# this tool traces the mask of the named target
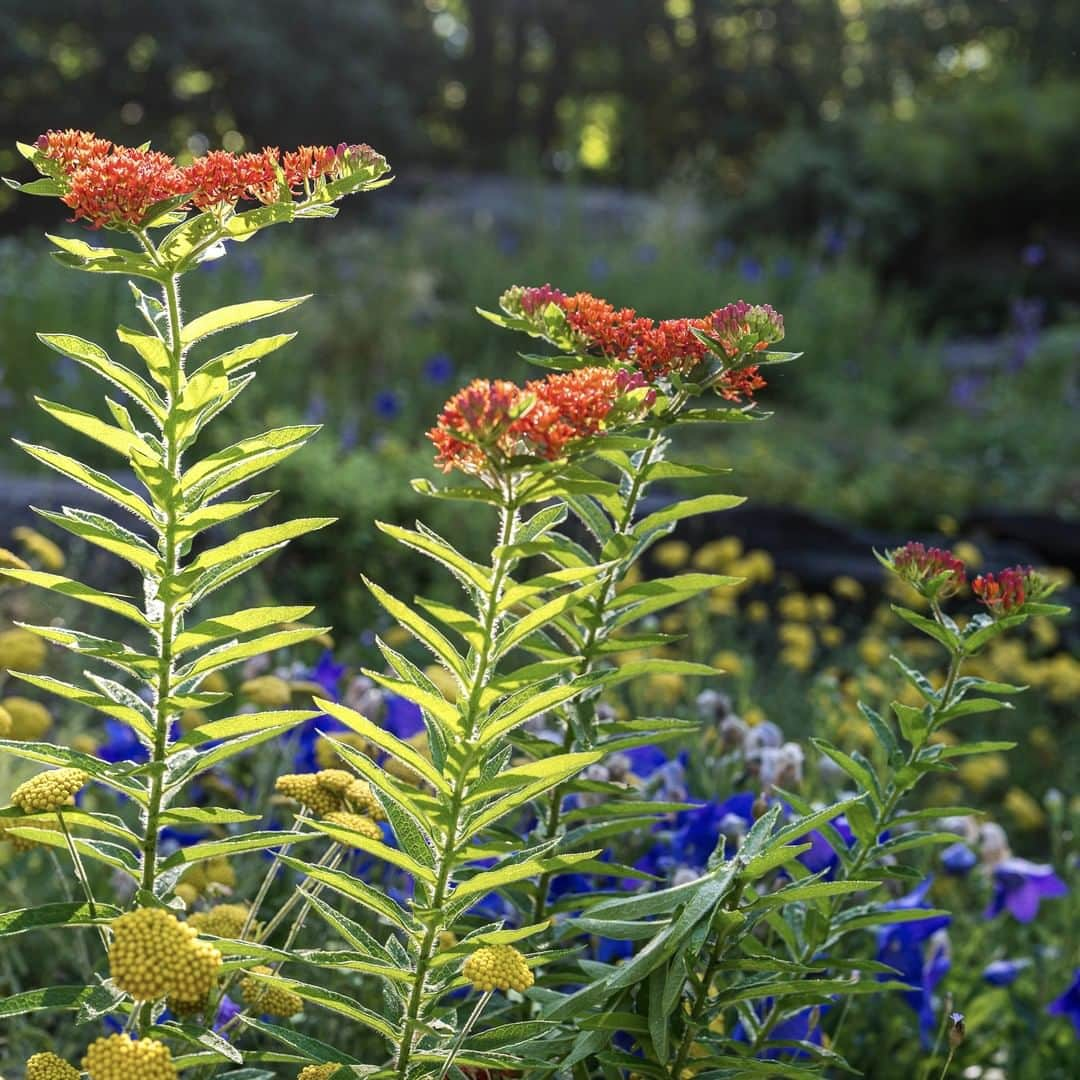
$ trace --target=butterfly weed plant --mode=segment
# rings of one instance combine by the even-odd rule
[[[69,334],[42,334],[44,343],[103,376],[124,400],[106,399],[111,422],[55,402],[40,403],[51,416],[121,455],[139,488],[37,445],[27,452],[125,510],[135,524],[70,507],[45,519],[128,562],[144,580],[142,604],[51,573],[13,566],[7,576],[96,606],[134,626],[133,644],[48,625],[28,630],[114,669],[110,678],[90,670],[82,687],[26,672],[28,683],[131,726],[148,760],[120,765],[53,744],[6,740],[0,750],[52,767],[23,783],[0,820],[10,837],[66,851],[86,898],[0,915],[0,932],[64,926],[99,934],[102,949],[84,985],[34,990],[0,1002],[0,1016],[68,1008],[84,1026],[112,1021],[115,1034],[89,1038],[82,1066],[92,1080],[228,1076],[241,1080],[533,1075],[685,1077],[814,1076],[845,1064],[840,1040],[824,1046],[822,1016],[841,1016],[849,997],[906,988],[897,969],[865,957],[866,932],[928,915],[888,903],[882,886],[918,875],[899,856],[953,838],[923,825],[946,811],[917,809],[909,797],[922,778],[1002,743],[964,743],[954,728],[967,715],[998,709],[1017,688],[962,674],[965,659],[1032,615],[1058,614],[1039,575],[1018,567],[971,584],[986,611],[961,623],[943,609],[967,579],[953,555],[912,544],[881,556],[886,566],[916,589],[930,614],[897,609],[951,657],[942,687],[901,664],[925,705],[893,704],[893,718],[863,709],[879,743],[872,757],[815,742],[850,780],[850,794],[824,808],[763,781],[747,834],[729,851],[722,840],[701,873],[670,881],[608,858],[609,841],[631,830],[649,830],[689,804],[648,800],[605,768],[614,755],[694,735],[691,721],[627,714],[618,688],[638,678],[714,678],[715,668],[670,657],[678,637],[658,629],[657,614],[733,580],[697,571],[641,579],[641,560],[686,518],[735,506],[742,499],[718,492],[664,503],[650,496],[675,480],[717,483],[718,471],[671,456],[706,425],[763,420],[754,402],[767,366],[798,358],[779,349],[784,320],[768,306],[734,302],[700,318],[657,320],[548,286],[510,288],[488,320],[544,343],[544,376],[524,383],[477,379],[450,398],[429,434],[446,482],[416,481],[417,491],[488,517],[491,557],[477,560],[425,525],[380,524],[381,531],[457,583],[459,602],[397,596],[384,581],[367,584],[392,621],[415,640],[415,653],[377,641],[384,663],[366,677],[421,711],[424,732],[406,739],[342,702],[316,697],[313,710],[267,709],[176,730],[180,714],[224,702],[207,680],[228,666],[317,637],[306,607],[259,607],[196,620],[194,606],[326,519],[302,520],[222,537],[223,527],[266,502],[268,494],[223,498],[302,446],[313,427],[280,428],[199,457],[199,433],[242,392],[256,363],[291,336],[262,337],[191,367],[188,353],[213,334],[288,310],[299,300],[253,301],[184,319],[179,277],[273,223],[333,215],[336,199],[386,183],[384,160],[365,146],[205,155],[183,169],[156,151],[117,147],[82,132],[52,132],[22,150],[43,175],[21,190],[59,197],[92,226],[118,230],[131,242],[113,249],[52,237],[65,266],[127,276],[146,330],[118,329],[146,373]],[[272,753],[275,740],[322,717],[334,767],[278,776],[277,793],[294,811],[290,829],[243,831],[261,815],[183,803],[200,778],[241,752]],[[213,859],[251,851],[270,864],[251,900],[187,914],[184,874]],[[309,1005],[347,1020],[356,1037],[334,1046],[283,1022]],[[27,1063],[30,1080],[78,1077],[76,1067],[47,1052]],[[219,837],[166,849],[162,830],[192,824],[216,827]],[[86,864],[103,863],[131,884],[107,899],[95,893]],[[274,912],[265,901],[282,873],[298,885]],[[121,813],[102,813],[87,787],[111,789]],[[622,964],[600,958],[597,941],[630,944]],[[834,856],[823,870],[806,857],[821,844]]]

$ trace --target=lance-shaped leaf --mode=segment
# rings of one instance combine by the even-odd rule
[[[343,705],[316,697],[315,704],[321,710],[339,720],[351,730],[364,738],[420,775],[438,790],[447,795],[452,791],[442,775],[431,762],[410,745],[355,711]]]
[[[464,660],[459,655],[450,642],[440,631],[406,604],[390,594],[365,576],[364,583],[387,612],[435,655],[458,680],[459,685],[463,685],[465,674]]]
[[[410,914],[395,901],[361,880],[345,872],[304,862],[283,854],[280,859],[285,864],[315,881],[356,902],[409,934],[415,933],[417,927]]]
[[[47,239],[62,250],[52,253],[53,257],[64,266],[89,272],[118,273],[133,276],[145,277],[160,283],[164,277],[162,269],[147,255],[121,248],[95,247],[79,239],[46,234]]]
[[[326,634],[330,627],[304,627],[265,634],[254,639],[225,646],[205,654],[178,673],[181,678],[188,679],[222,669],[261,654],[287,648]]]
[[[279,547],[292,539],[326,527],[335,522],[334,518],[293,519],[294,520],[246,532],[223,544],[203,552],[186,567],[177,579],[185,583],[211,568],[266,549]]]
[[[0,914],[0,937],[16,935],[35,930],[69,927],[84,927],[98,925],[121,914],[120,909],[110,905],[96,904],[96,915],[92,914],[88,905],[81,902],[45,904],[34,908],[17,909]]]
[[[203,531],[222,524],[264,505],[276,493],[267,492],[256,494],[241,500],[209,504],[180,515],[176,525],[178,541],[183,542],[189,540]]]
[[[35,401],[43,411],[69,428],[114,451],[125,459],[135,456],[142,456],[155,460],[157,456],[139,435],[104,421],[93,415],[63,404],[53,402],[41,397],[35,397]]]
[[[491,586],[489,572],[457,551],[452,545],[431,533],[416,531],[377,521],[376,526],[382,531],[403,544],[428,556],[445,567],[466,586],[487,592]]]
[[[273,606],[248,609],[208,619],[178,635],[173,644],[174,656],[179,656],[190,649],[210,645],[216,642],[284,623],[297,622],[315,610],[312,605],[302,606]]]
[[[81,582],[56,574],[40,571],[16,569],[4,569],[0,573],[13,580],[47,589],[114,613],[146,629],[150,629],[150,624],[141,610],[127,600],[115,595],[104,593]]]
[[[316,838],[315,834],[299,833],[287,833],[279,831],[245,833],[221,839],[203,842],[179,849],[161,861],[160,865],[163,870],[178,866],[191,864],[223,856],[229,856],[249,851],[261,850],[311,841]]]
[[[408,680],[390,677],[373,670],[363,669],[363,674],[378,684],[398,695],[418,705],[446,729],[452,732],[460,730],[461,720],[458,708],[447,701],[437,691],[418,686]]]
[[[482,728],[480,738],[481,745],[487,745],[509,733],[535,716],[568,701],[588,688],[580,678],[572,683],[561,683],[539,692],[524,689],[515,694],[505,705],[493,714]]]
[[[260,338],[223,353],[208,361],[195,371],[192,378],[196,378],[202,371],[219,370],[225,374],[241,370],[247,367],[292,341],[297,336],[294,332]]]
[[[149,714],[145,707],[141,710],[126,704],[118,703],[109,697],[49,676],[10,671],[10,675],[24,682],[120,720],[145,736],[152,738],[153,730],[147,718]]]
[[[159,424],[163,423],[166,409],[165,404],[151,385],[135,372],[123,365],[113,361],[101,347],[74,335],[66,334],[37,334],[38,338],[42,343],[63,355],[89,368],[123,391]]]
[[[118,556],[139,569],[155,576],[159,575],[162,569],[161,559],[157,552],[138,536],[101,515],[87,511],[65,507],[62,514],[34,508],[35,512],[44,519],[72,534]]]
[[[305,1059],[320,1063],[340,1063],[344,1065],[358,1065],[362,1063],[341,1049],[332,1047],[307,1034],[244,1015],[241,1021],[246,1025],[268,1036],[302,1055]],[[349,1077],[357,1075],[350,1070],[341,1072],[343,1077]],[[246,1080],[234,1073],[229,1080]],[[257,1080],[254,1076],[249,1080]],[[274,1075],[267,1073],[267,1077]]]
[[[109,1011],[115,1004],[116,999],[105,987],[80,985],[48,987],[0,998],[0,1019],[36,1012],[59,1010],[76,1010],[84,1006],[99,1007]]]
[[[189,322],[183,329],[181,339],[185,348],[208,336],[292,309],[310,298],[311,294],[283,300],[256,300],[222,307],[199,316]]]
[[[186,471],[182,479],[182,490],[190,508],[221,494],[269,469],[301,448],[319,429],[319,425],[298,425],[275,429],[242,440],[197,462]]]
[[[122,767],[72,749],[45,743],[16,740],[0,740],[0,751],[24,759],[54,766],[80,768],[96,781],[114,789],[140,802],[145,804],[145,791],[126,778]]]
[[[648,515],[634,526],[634,534],[640,538],[672,525],[686,518],[732,508],[746,502],[745,497],[722,494],[710,494],[691,499],[679,501],[663,509]]]
[[[156,526],[156,520],[150,506],[138,495],[104,473],[90,467],[67,455],[43,446],[33,445],[13,438],[14,443],[29,455],[59,473],[125,509],[151,526]]]
[[[477,874],[458,884],[451,899],[456,902],[472,896],[488,893],[506,885],[544,874],[571,869],[598,856],[602,848],[588,852],[529,859],[518,862],[511,862]]]
[[[139,862],[133,853],[127,848],[107,841],[96,840],[75,836],[70,840],[78,853],[86,858],[99,862],[126,873],[135,880],[138,880]],[[55,829],[32,826],[9,826],[6,831],[15,836],[51,847],[67,849],[68,839]]]
[[[168,345],[157,335],[148,335],[122,326],[117,329],[117,338],[135,350],[146,364],[151,375],[161,386],[170,387],[173,362]]]
[[[434,884],[436,880],[436,875],[432,868],[421,863],[404,851],[390,847],[383,842],[374,840],[362,833],[329,822],[316,820],[309,823],[312,827],[347,847],[356,848],[401,868],[419,880]]]

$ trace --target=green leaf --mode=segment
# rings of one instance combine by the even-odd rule
[[[171,386],[174,362],[166,343],[156,335],[148,335],[122,326],[117,328],[117,336],[120,341],[134,349],[144,361],[150,374],[159,384],[167,389]]]
[[[465,671],[465,663],[447,638],[437,629],[410,607],[367,578],[362,575],[364,583],[387,612],[434,654],[457,679],[460,686],[464,687]]]
[[[110,359],[107,353],[99,346],[74,335],[66,334],[38,334],[38,339],[49,348],[89,368],[123,391],[161,425],[164,419],[166,406],[157,393],[143,378],[128,368]]]
[[[154,461],[158,457],[138,435],[106,422],[91,414],[36,396],[35,401],[44,412],[71,429],[114,451],[126,459],[135,456],[142,456]]]
[[[162,826],[181,826],[193,824],[203,824],[217,826],[259,820],[260,815],[248,814],[238,810],[221,807],[202,808],[188,807],[166,809],[161,812],[159,819]]]
[[[1016,747],[1017,743],[1010,741],[980,741],[976,742],[943,747],[938,757],[947,759],[984,753],[1001,752],[1010,751]]]
[[[13,910],[0,914],[0,936],[12,936],[35,930],[49,928],[94,926],[120,915],[122,909],[100,903],[96,905],[96,915],[91,915],[89,907],[85,902],[47,904],[32,908]]]
[[[488,572],[456,550],[451,544],[432,534],[419,532],[377,521],[376,525],[379,529],[399,542],[430,557],[444,566],[460,580],[467,585],[485,592],[490,589],[490,578]]]
[[[11,754],[16,757],[49,765],[78,768],[89,774],[95,780],[122,793],[145,805],[146,795],[142,789],[124,778],[123,769],[118,765],[106,762],[79,751],[47,743],[0,740],[0,752]]]
[[[171,746],[168,753],[174,753],[185,748],[198,746],[206,742],[230,738],[268,730],[282,732],[289,727],[314,719],[320,714],[311,710],[275,710],[265,712],[249,713],[207,722],[189,731]]]
[[[395,901],[361,880],[341,871],[313,865],[283,854],[280,861],[313,880],[328,887],[361,905],[390,922],[406,933],[412,934],[416,928],[411,916]]]
[[[301,1054],[306,1058],[318,1063],[339,1062],[343,1064],[361,1064],[358,1060],[342,1050],[330,1046],[311,1036],[300,1032],[251,1017],[245,1016],[241,1019],[248,1026],[270,1037]]]
[[[282,300],[260,300],[225,306],[195,318],[183,328],[181,339],[185,348],[208,336],[261,319],[275,315],[296,307],[311,297],[308,295]]]
[[[960,644],[960,637],[943,626],[908,609],[898,605],[890,605],[892,611],[911,625],[938,642],[951,652],[955,652]]]
[[[35,508],[35,512],[44,519],[72,534],[118,556],[137,568],[156,578],[161,574],[162,566],[159,554],[137,535],[101,515],[68,507],[60,514]]]
[[[389,677],[373,670],[363,669],[362,673],[381,686],[418,705],[435,720],[449,730],[455,732],[460,729],[460,717],[457,707],[446,701],[438,692],[418,686],[408,680]]]
[[[116,595],[104,593],[90,586],[57,574],[33,570],[7,569],[0,573],[11,579],[50,590],[111,612],[129,620],[146,629],[150,629],[150,624],[141,610],[128,601]]]
[[[351,1019],[383,1035],[390,1040],[396,1039],[397,1033],[394,1027],[386,1019],[345,995],[316,986],[279,976],[271,976],[250,972],[251,977],[267,984],[289,990],[306,1000]]]
[[[179,656],[191,649],[200,647],[279,624],[300,621],[315,609],[311,606],[271,607],[248,609],[206,620],[178,635],[173,644],[174,656]]]
[[[192,864],[221,856],[230,856],[244,852],[279,847],[286,843],[291,845],[317,838],[315,834],[300,834],[288,833],[277,831],[243,833],[221,839],[202,842],[177,850],[160,862],[161,870],[169,869],[173,867]]]
[[[260,338],[223,353],[204,364],[192,375],[194,379],[201,371],[218,370],[225,374],[241,370],[247,367],[292,341],[296,336],[295,332]]]
[[[880,790],[876,777],[868,764],[861,763],[851,756],[823,739],[812,737],[811,742],[823,753],[832,760],[855,781],[861,791],[868,793],[877,806],[881,806]]]
[[[105,474],[84,464],[76,459],[48,448],[23,442],[13,438],[14,443],[29,455],[57,472],[94,491],[127,510],[148,524],[155,525],[156,520],[150,506],[139,496]]]
[[[321,529],[335,522],[334,518],[293,519],[294,520],[246,532],[226,543],[205,551],[186,566],[179,578],[188,580],[211,568],[244,556],[268,549],[279,547],[293,539]]]
[[[452,896],[452,901],[458,901],[470,896],[487,893],[505,885],[543,874],[570,869],[585,861],[592,859],[601,853],[601,848],[590,852],[529,859],[519,862],[511,862],[477,874],[458,885]]]
[[[223,647],[205,654],[179,673],[183,679],[192,678],[225,668],[255,656],[296,645],[327,633],[330,627],[303,627],[298,629],[286,630],[266,634],[254,639]]]
[[[881,881],[848,880],[846,881],[817,881],[806,884],[795,883],[768,894],[760,896],[750,905],[754,908],[780,906],[796,902],[814,901],[828,897],[873,890],[880,887]]]
[[[116,1000],[107,989],[101,986],[81,986],[57,986],[29,991],[0,999],[0,1018],[7,1018],[34,1012],[72,1009],[78,1009],[85,1005],[93,1007],[98,1006],[110,1009]]]
[[[310,826],[347,847],[356,848],[399,867],[418,879],[433,885],[437,879],[433,868],[422,864],[402,850],[390,847],[384,843],[371,839],[365,835],[350,829],[324,821],[312,821]]]
[[[722,494],[711,494],[687,500],[683,500],[647,516],[634,526],[634,534],[639,537],[643,537],[685,518],[732,508],[746,502],[745,497]]]

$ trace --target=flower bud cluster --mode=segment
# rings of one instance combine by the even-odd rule
[[[90,1080],[177,1080],[177,1072],[168,1049],[163,1043],[152,1039],[133,1040],[128,1034],[115,1034],[97,1039],[88,1049],[82,1061],[83,1069],[89,1073]]]
[[[30,631],[17,627],[0,632],[0,669],[32,673],[40,670],[45,664],[47,656],[45,641]]]
[[[11,720],[10,738],[22,741],[39,741],[52,725],[52,717],[45,705],[31,699],[15,695],[0,700],[0,705]]]
[[[36,1053],[27,1060],[25,1074],[27,1080],[79,1080],[79,1071],[63,1059],[50,1052]]]
[[[476,990],[483,992],[515,990],[522,993],[534,984],[534,976],[521,952],[509,945],[498,945],[480,947],[466,959],[463,968],[463,974]]]
[[[289,1018],[303,1010],[303,998],[284,987],[270,984],[255,976],[268,976],[273,974],[272,970],[265,966],[258,966],[252,969],[252,973],[241,980],[240,986],[242,999],[250,1012],[259,1015],[267,1015],[280,1018]]]
[[[89,778],[83,770],[72,768],[61,768],[38,774],[18,786],[13,793],[12,802],[22,811],[27,814],[60,810],[64,807],[74,805],[74,796],[85,784]]]
[[[122,915],[113,922],[113,939],[109,954],[110,970],[115,984],[138,1001],[154,1001],[164,997],[181,1005],[203,1001],[213,984],[222,963],[221,954],[212,944],[198,940],[196,927],[181,923],[170,912],[155,908],[144,908]]]
[[[297,1080],[331,1080],[335,1073],[343,1067],[338,1063],[327,1063],[323,1064],[305,1066],[299,1074]]]
[[[928,548],[918,542],[910,541],[904,545],[889,552],[883,561],[884,565],[928,600],[940,600],[953,595],[963,589],[967,582],[965,564],[950,551],[934,547]]]
[[[1034,571],[1030,566],[1018,566],[978,576],[972,583],[972,591],[980,602],[986,606],[993,617],[998,618],[1018,613],[1026,604],[1043,599],[1053,591],[1053,584]]]
[[[36,818],[7,818],[0,820],[0,842],[10,842],[15,852],[22,853],[29,851],[36,847],[41,846],[41,842],[15,835],[8,831],[12,828],[25,827],[32,827],[59,833],[59,828]]]

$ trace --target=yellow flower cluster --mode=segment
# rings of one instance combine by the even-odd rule
[[[277,675],[265,675],[250,679],[241,684],[240,690],[243,695],[256,704],[266,708],[282,708],[290,704],[292,696],[292,688],[289,682]]]
[[[24,560],[6,548],[0,547],[0,570],[9,569],[27,570],[31,567]],[[5,579],[0,579],[0,588],[5,584]]]
[[[213,906],[205,911],[195,913],[189,916],[187,922],[199,932],[213,935],[219,937],[235,939],[240,938],[248,919],[249,909],[245,903],[224,903]],[[257,923],[251,929],[257,929]]]
[[[83,770],[72,768],[61,768],[41,773],[29,779],[17,787],[12,796],[12,802],[27,814],[46,811],[55,811],[67,806],[74,805],[74,796],[90,778]]]
[[[36,530],[25,526],[21,526],[12,530],[12,534],[27,555],[38,562],[47,570],[56,572],[63,568],[65,564],[65,557],[61,548],[51,540]]]
[[[31,673],[39,671],[45,664],[47,656],[47,648],[45,642],[35,634],[22,628],[11,628],[0,633],[0,669],[12,670]]]
[[[20,696],[9,696],[0,701],[0,706],[8,715],[12,723],[10,735],[12,739],[23,741],[37,741],[47,732],[52,723],[52,718],[47,708],[39,702]]]
[[[383,841],[383,834],[380,828],[370,817],[345,811],[334,811],[324,816],[326,820],[332,823],[351,830],[369,839],[379,841]]]
[[[305,1066],[299,1074],[297,1080],[330,1080],[342,1066],[338,1063],[328,1063],[324,1064]]]
[[[236,882],[235,871],[224,856],[197,863],[184,872],[175,891],[189,906],[201,895],[216,891],[227,891],[234,887]]]
[[[534,984],[534,976],[521,952],[509,945],[498,945],[480,947],[466,959],[463,968],[463,974],[477,991],[488,992],[498,989],[504,991],[512,989],[522,993]]]
[[[79,1072],[76,1068],[54,1054],[49,1052],[35,1054],[27,1060],[25,1074],[27,1080],[78,1080]]]
[[[39,841],[29,839],[11,834],[8,830],[13,828],[30,826],[55,832],[60,832],[53,824],[34,818],[9,818],[0,820],[0,842],[10,842],[14,850],[19,853],[26,852],[41,845]]]
[[[385,811],[367,782],[342,769],[328,768],[315,773],[303,774],[287,774],[276,779],[275,788],[279,793],[295,800],[310,809],[320,817],[329,817],[332,813],[358,811],[374,821],[385,820]]]
[[[153,1001],[165,997],[176,1003],[194,1003],[205,999],[223,962],[220,952],[210,944],[199,940],[195,927],[183,924],[164,909],[144,908],[122,915],[113,922],[113,940],[109,953],[110,970],[115,984],[138,1001]]]
[[[97,1039],[88,1049],[81,1066],[89,1073],[90,1080],[177,1080],[177,1072],[168,1049],[163,1043],[152,1039],[133,1040],[128,1034],[116,1034]]]
[[[246,1007],[253,1013],[281,1018],[290,1018],[303,1009],[303,998],[284,987],[269,984],[254,976],[259,975],[267,976],[273,974],[272,970],[265,966],[258,966],[252,969],[252,974],[241,980],[240,986],[242,998]]]
[[[10,737],[14,726],[13,720],[7,710],[0,704],[0,739],[6,739]]]

